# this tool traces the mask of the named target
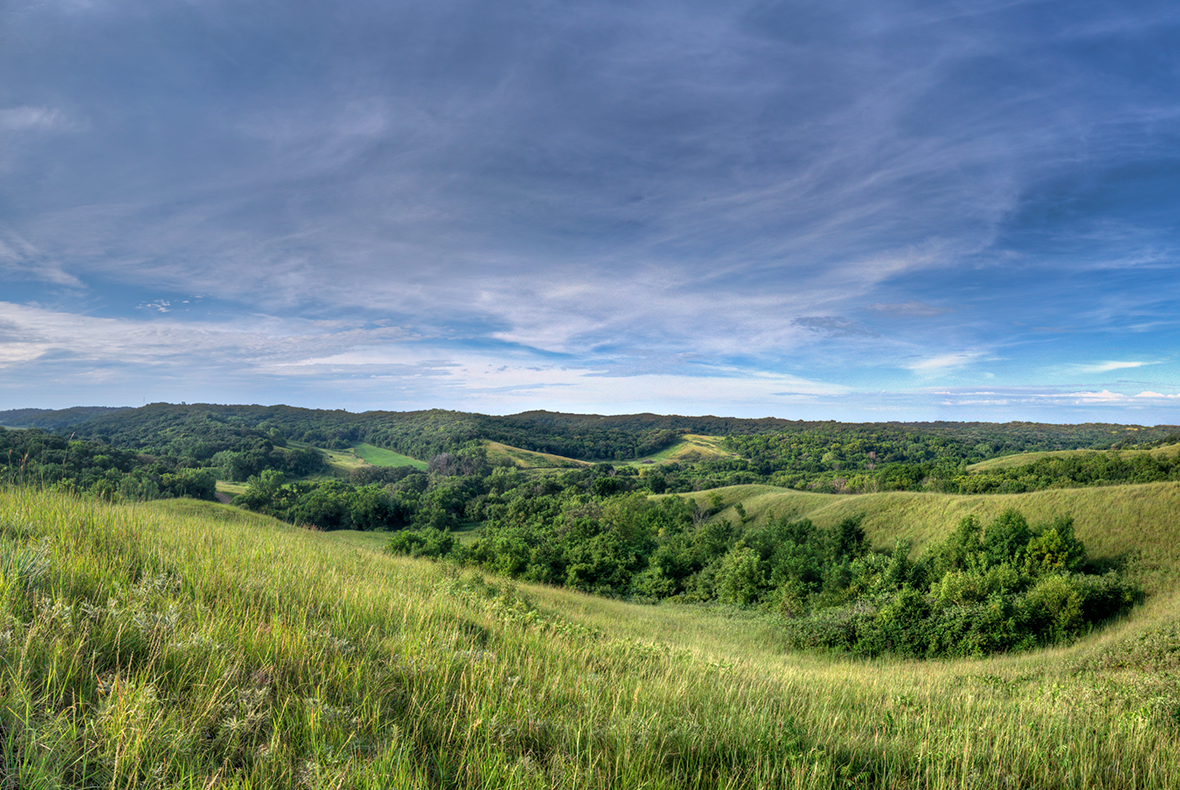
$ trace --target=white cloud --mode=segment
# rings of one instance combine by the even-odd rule
[[[965,351],[934,355],[916,361],[903,364],[902,367],[918,373],[927,374],[932,374],[951,369],[959,368],[971,364],[984,356],[984,352],[978,351]]]
[[[1137,368],[1157,363],[1143,361],[1106,361],[1097,363],[1077,365],[1076,369],[1081,372],[1090,373],[1103,373],[1116,370]]]

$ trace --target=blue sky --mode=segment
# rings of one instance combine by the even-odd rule
[[[107,0],[10,0],[0,5],[0,409],[173,402],[276,403],[349,410],[443,408],[503,414],[537,408],[598,413],[652,412],[817,419],[1180,423],[1180,8],[1169,2],[562,2]]]

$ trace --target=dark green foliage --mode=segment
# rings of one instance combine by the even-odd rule
[[[601,482],[600,495],[641,486],[653,493],[696,491],[743,483],[764,483],[834,493],[911,490],[971,493],[1032,491],[1055,485],[1088,485],[1180,479],[1180,458],[1122,457],[1113,452],[1045,459],[1017,469],[967,474],[966,465],[997,456],[1036,450],[1116,447],[1132,435],[1139,442],[1157,442],[1177,433],[1175,426],[1047,425],[1028,423],[847,423],[667,416],[647,414],[610,416],[530,412],[502,417],[439,410],[355,413],[290,407],[151,404],[140,409],[7,412],[15,419],[39,420],[60,430],[120,447],[176,459],[183,466],[219,466],[223,478],[243,481],[265,469],[277,469],[293,477],[324,471],[317,453],[302,458],[279,452],[290,439],[339,450],[362,441],[418,459],[438,459],[443,474],[477,474],[471,467],[455,467],[452,458],[474,442],[497,441],[530,450],[585,460],[614,461],[638,458],[671,446],[685,433],[720,435],[737,457],[669,464],[627,481]]]
[[[417,494],[373,485],[359,486],[337,480],[328,480],[317,483],[299,482],[288,483],[281,472],[267,470],[249,479],[246,491],[234,499],[234,505],[276,517],[291,523],[323,530],[349,529],[362,530],[386,530],[404,527],[417,511]],[[419,478],[426,475],[415,473]]]
[[[72,440],[35,429],[11,430],[0,428],[0,481],[6,484],[47,486],[78,493],[89,493],[107,500],[121,499],[141,500],[181,496],[213,500],[216,478],[215,470],[186,464],[179,459],[156,457],[85,440]]]
[[[1085,633],[1103,621],[1127,611],[1141,596],[1135,587],[1112,572],[1099,576],[1081,572],[1085,564],[1084,546],[1073,536],[1072,519],[1062,516],[1046,524],[1031,527],[1020,513],[1009,509],[984,528],[975,516],[963,519],[954,533],[919,562],[906,568],[908,547],[900,544],[880,575],[859,591],[866,594],[832,613],[822,596],[814,598],[812,612],[788,623],[788,642],[797,647],[823,647],[869,656],[885,653],[917,657],[969,656],[1067,642]],[[830,596],[830,573],[825,578],[824,596]],[[845,589],[854,589],[858,582],[850,581]],[[926,574],[933,580],[925,586]]]
[[[947,489],[969,494],[992,493],[1020,493],[1058,487],[1079,487],[1158,482],[1180,479],[1180,455],[1153,455],[1141,452],[1123,454],[1114,448],[1104,452],[1090,452],[1044,457],[1031,463],[1015,467],[956,475]]]
[[[454,553],[458,545],[453,535],[444,531],[433,529],[395,532],[391,537],[385,549],[389,553],[436,559],[444,558]]]
[[[54,410],[31,408],[0,411],[0,426],[15,428],[36,428],[47,431],[68,427],[90,419],[127,410],[131,407],[73,407],[68,409]]]

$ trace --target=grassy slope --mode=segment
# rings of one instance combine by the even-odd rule
[[[498,461],[507,461],[518,468],[527,469],[575,468],[590,466],[590,463],[562,456],[526,450],[497,442],[489,441],[485,443],[488,460],[494,463]]]
[[[1171,787],[1180,782],[1180,629],[1173,600],[1163,591],[1142,613],[1069,649],[975,661],[866,663],[780,653],[771,622],[742,612],[672,606],[644,607],[540,587],[495,589],[471,575],[433,564],[386,557],[354,543],[208,503],[173,501],[136,506],[107,506],[49,494],[0,491],[0,775],[15,786],[251,788],[854,787],[960,788],[1041,787]],[[1162,559],[1173,529],[1166,519],[1118,538]],[[722,493],[752,505],[768,492],[730,489]],[[1132,497],[1169,499],[1175,490],[1157,486]],[[806,506],[835,518],[822,496]]]
[[[737,456],[721,447],[722,437],[698,435],[684,435],[675,444],[657,453],[625,464],[648,466],[655,464],[673,462],[691,462]],[[529,451],[495,442],[486,442],[489,460],[507,459],[520,469],[573,468],[592,465],[588,462],[556,455]]]
[[[371,465],[394,467],[411,466],[417,469],[424,470],[428,468],[428,463],[385,449],[363,443],[353,444],[352,451],[357,457]]]
[[[646,465],[673,462],[683,462],[687,463],[720,458],[734,458],[738,455],[722,448],[723,437],[691,434],[685,434],[675,444],[657,453],[628,463],[635,465],[639,464]]]
[[[1007,508],[1018,508],[1033,523],[1069,513],[1074,517],[1076,534],[1084,541],[1092,558],[1128,562],[1150,592],[1161,591],[1180,583],[1180,518],[1180,483],[1149,484],[1072,489],[1058,489],[1024,494],[963,496],[910,492],[895,492],[849,496],[799,492],[768,486],[735,486],[694,495],[704,506],[708,496],[719,492],[726,507],[718,517],[738,520],[734,505],[740,502],[755,525],[776,517],[809,518],[821,526],[832,526],[848,516],[864,514],[863,525],[875,544],[891,547],[898,538],[912,539],[915,550],[946,535],[965,515],[978,514],[985,523]]]
[[[1008,469],[1028,465],[1047,457],[1067,457],[1075,455],[1094,455],[1101,451],[1089,450],[1064,450],[1060,451],[1029,452],[992,458],[967,467],[969,472],[981,472]],[[1141,453],[1159,457],[1171,457],[1180,452],[1180,445],[1168,445],[1147,450],[1123,450],[1118,452],[1121,456],[1129,458]]]

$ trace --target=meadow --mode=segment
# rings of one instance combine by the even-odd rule
[[[1165,788],[1180,785],[1180,621],[1174,485],[1158,484],[1088,501],[1097,491],[1048,491],[1019,498],[1025,512],[1071,505],[1091,554],[1124,558],[1152,594],[1133,615],[1067,648],[963,661],[863,661],[783,652],[772,617],[736,608],[630,604],[547,587],[508,583],[443,564],[386,556],[355,535],[313,532],[220,505],[181,499],[122,505],[27,489],[0,489],[0,787],[67,788],[868,788]],[[901,497],[865,519],[874,542],[886,542],[911,518],[931,536],[954,528],[953,514],[987,503]],[[735,488],[722,494],[753,509],[762,495],[767,513],[793,504],[823,518],[846,506],[837,498],[775,501],[774,492]]]
[[[355,443],[352,448],[352,452],[359,458],[367,463],[379,466],[399,467],[404,466],[410,466],[417,469],[424,470],[428,467],[425,462],[389,450],[364,443]]]

